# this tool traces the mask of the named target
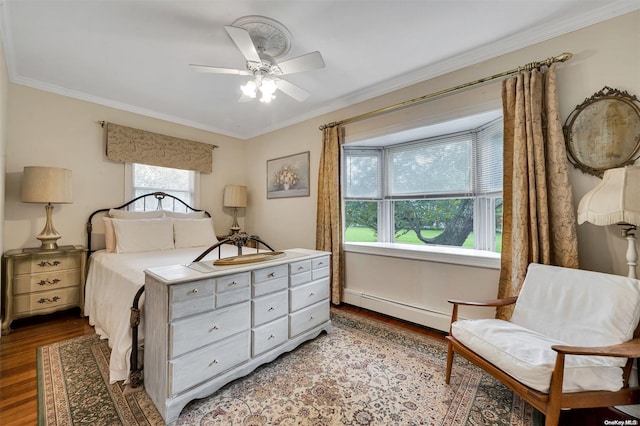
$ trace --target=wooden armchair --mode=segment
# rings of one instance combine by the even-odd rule
[[[640,403],[640,387],[628,385],[634,360],[640,356],[640,281],[624,277],[559,267],[531,264],[519,297],[475,302],[452,300],[453,308],[448,344],[446,382],[450,383],[454,353],[458,353],[493,376],[546,416],[545,426],[557,425],[561,409],[574,408],[605,407]],[[515,303],[514,313],[509,321],[494,319],[458,320],[458,306],[503,306]]]

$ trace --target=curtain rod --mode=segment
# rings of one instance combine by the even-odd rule
[[[318,128],[321,130],[332,127],[339,126],[403,108],[407,106],[420,103],[430,99],[450,93],[486,82],[510,76],[518,73],[522,71],[527,71],[544,66],[549,66],[554,63],[560,62],[564,62],[570,59],[574,55],[566,52],[560,55],[543,60],[526,64],[517,68],[487,77],[436,92],[406,101],[358,115],[334,122],[322,125]]]

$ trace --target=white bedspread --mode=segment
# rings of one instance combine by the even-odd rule
[[[104,339],[108,339],[111,350],[110,367],[110,384],[123,380],[128,381],[131,349],[130,309],[137,291],[145,282],[144,270],[151,267],[187,263],[191,262],[208,247],[195,247],[170,250],[121,254],[111,253],[101,250],[92,254],[89,261],[89,270],[86,283],[84,312],[89,318],[89,323],[95,327],[95,331]],[[237,256],[236,246],[226,244],[222,246],[221,257]],[[218,249],[214,249],[204,260],[218,259]],[[139,343],[143,342],[143,321],[139,327]],[[144,309],[141,309],[141,317],[144,322]],[[139,306],[143,307],[144,293]],[[250,249],[245,248],[244,253],[249,253]]]

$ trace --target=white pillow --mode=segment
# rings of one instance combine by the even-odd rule
[[[210,218],[203,219],[173,219],[173,224],[175,248],[191,247],[210,246],[218,242],[215,232],[212,219]]]
[[[207,217],[204,211],[182,212],[178,212],[163,210],[162,212],[164,216],[178,219],[188,219],[205,218]]]
[[[112,218],[107,217],[103,217],[103,220],[105,228],[105,248],[107,253],[116,253],[116,239],[115,230],[112,222]]]
[[[109,215],[111,218],[126,219],[141,219],[162,218],[164,213],[160,210],[140,211],[130,211],[115,209],[109,209]]]
[[[116,237],[116,249],[117,253],[125,253],[166,250],[174,248],[172,219],[168,218],[148,219],[131,220],[127,219],[114,219],[111,220],[114,226]]]

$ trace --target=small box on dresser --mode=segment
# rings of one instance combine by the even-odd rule
[[[49,250],[37,248],[30,248],[10,250],[3,255],[2,262],[3,267],[2,282],[2,334],[10,333],[12,320],[39,315],[47,314],[57,311],[79,306],[82,311],[84,303],[84,286],[87,249],[82,246],[68,245]]]

